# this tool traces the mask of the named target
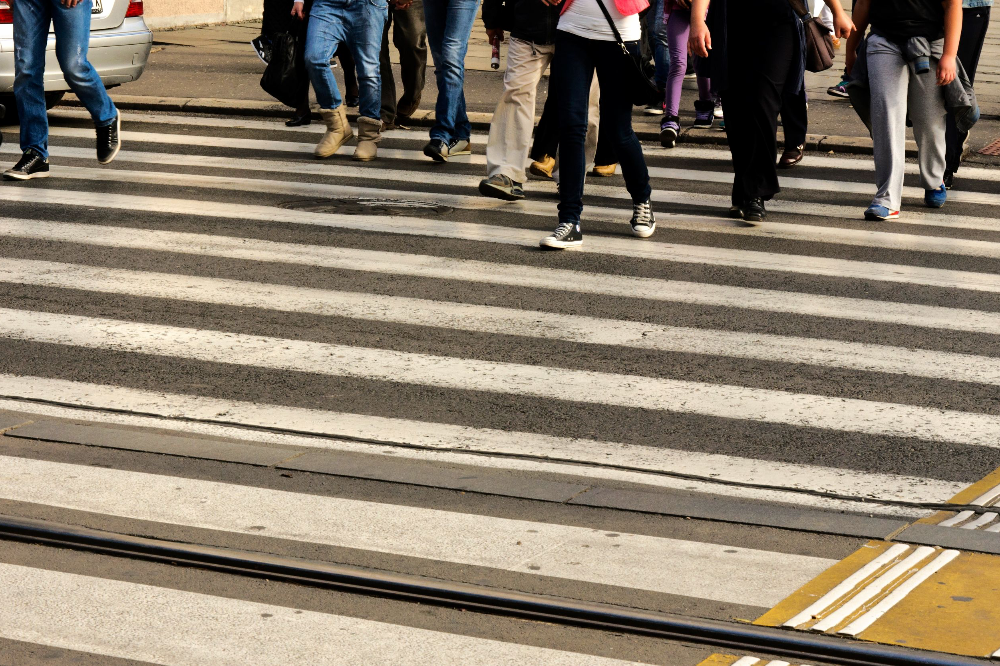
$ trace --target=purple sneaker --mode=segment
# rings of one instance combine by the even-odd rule
[[[661,124],[660,133],[660,144],[665,148],[671,148],[675,147],[680,130],[677,116],[667,116]]]
[[[693,129],[712,129],[714,122],[715,103],[710,100],[697,100],[694,102],[696,113]]]

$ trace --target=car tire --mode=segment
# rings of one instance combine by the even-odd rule
[[[50,109],[59,104],[65,95],[65,91],[57,91],[53,92],[45,92],[46,109]]]

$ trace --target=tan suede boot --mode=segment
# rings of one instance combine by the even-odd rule
[[[370,161],[375,159],[377,155],[377,145],[381,138],[382,120],[365,117],[358,117],[358,143],[353,158],[360,161]]]
[[[339,148],[355,136],[347,120],[345,107],[342,103],[337,109],[320,109],[320,114],[328,129],[314,150],[314,155],[319,158],[326,158],[336,153]]]

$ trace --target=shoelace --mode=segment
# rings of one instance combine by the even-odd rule
[[[642,202],[644,203],[634,204],[634,214],[633,218],[634,224],[640,224],[644,225],[648,224],[649,219],[651,215],[651,206],[649,202]]]
[[[570,233],[573,229],[575,225],[569,222],[564,222],[559,224],[551,236],[558,238],[566,235]]]

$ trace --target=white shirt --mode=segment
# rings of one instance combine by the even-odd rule
[[[596,0],[574,0],[568,9],[561,15],[558,25],[558,29],[578,36],[594,40],[615,41],[615,36]],[[618,10],[613,0],[603,0],[604,3],[624,42],[641,40],[641,27],[638,15],[624,16]]]

